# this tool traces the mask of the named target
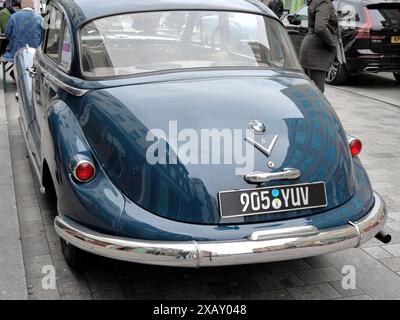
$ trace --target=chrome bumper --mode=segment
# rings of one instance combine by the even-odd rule
[[[55,229],[60,236],[69,243],[83,250],[99,255],[115,259],[145,264],[193,268],[232,265],[260,263],[275,261],[288,260],[324,254],[349,248],[354,248],[374,237],[383,227],[386,220],[386,212],[384,202],[379,195],[375,193],[375,204],[368,214],[360,220],[338,228],[319,230],[314,227],[299,227],[261,232],[249,236],[249,238],[235,241],[207,242],[188,241],[184,242],[167,242],[136,240],[104,235],[90,230],[58,216],[55,221]]]

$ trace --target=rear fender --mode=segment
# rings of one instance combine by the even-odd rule
[[[110,182],[93,156],[89,146],[75,117],[71,110],[63,101],[55,100],[48,109],[48,136],[44,135],[43,148],[46,152],[45,157],[51,173],[56,191],[58,202],[58,211],[60,215],[65,216],[92,229],[111,234],[116,230],[116,226],[123,211],[125,203],[124,199],[118,190]],[[96,175],[94,179],[88,183],[79,183],[73,177],[71,171],[71,164],[77,155],[91,159],[95,165],[96,169]]]

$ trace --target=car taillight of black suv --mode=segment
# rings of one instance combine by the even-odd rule
[[[340,28],[346,55],[346,63],[342,65],[336,61],[332,66],[326,80],[327,84],[339,85],[345,83],[349,75],[356,75],[362,72],[370,72],[377,73],[382,71],[389,72],[393,72],[396,79],[400,84],[400,0],[367,0],[363,1],[349,0],[339,0],[333,2],[338,14]],[[306,5],[294,13],[283,18],[283,22],[292,39],[293,43],[298,53],[302,41],[308,29],[308,9]]]

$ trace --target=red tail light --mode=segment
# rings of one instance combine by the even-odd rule
[[[365,21],[363,25],[359,28],[355,37],[357,39],[370,39],[371,36],[370,33],[372,26],[372,20],[368,10],[365,6],[363,9],[363,12]]]
[[[349,138],[349,146],[351,153],[351,154],[353,157],[357,156],[361,153],[362,149],[362,143],[359,139],[355,138]]]
[[[93,179],[93,178],[95,174],[95,169],[94,164],[87,160],[84,160],[79,162],[76,166],[73,171],[73,175],[76,180],[80,182],[88,182]]]

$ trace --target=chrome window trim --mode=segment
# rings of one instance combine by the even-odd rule
[[[73,59],[75,47],[74,39],[75,41],[73,30],[66,11],[64,8],[54,1],[49,1],[46,7],[46,11],[47,13],[49,9],[47,7],[52,7],[59,11],[62,14],[63,18],[62,24],[60,30],[61,34],[59,40],[61,41],[59,45],[59,52],[57,62],[56,64],[59,69],[68,74],[71,70],[73,62]],[[70,34],[71,40],[71,61],[70,65],[68,69],[61,65],[61,59],[62,49],[61,47],[64,40],[65,30],[67,27]],[[48,34],[48,30],[46,30],[46,35],[43,40],[43,46],[41,46],[42,50],[42,54],[49,58],[52,62],[56,62],[48,56],[44,51],[46,45]]]
[[[90,90],[77,88],[67,84],[60,80],[50,73],[42,66],[38,62],[36,57],[35,56],[34,64],[44,75],[46,77],[49,79],[62,89],[67,92],[74,96],[81,97],[88,93],[89,91]],[[38,52],[39,56],[42,52]],[[43,58],[44,57],[46,55],[42,54]],[[47,55],[46,57],[46,61],[48,59]],[[54,63],[52,60],[51,61]]]
[[[57,11],[61,16],[61,23],[60,28],[58,31],[58,39],[59,43],[58,44],[58,48],[57,59],[55,60],[47,54],[47,44],[49,37],[50,28],[46,28],[46,34],[43,45],[43,54],[45,55],[56,64],[59,65],[60,57],[60,42],[62,35],[63,34],[61,34],[64,29],[65,14],[64,11],[54,4],[54,0],[52,3],[48,5],[47,17],[49,15],[51,10],[53,9]]]
[[[69,20],[68,22],[64,13],[63,29],[62,32],[61,45],[60,43],[61,49],[59,55],[59,60],[58,65],[61,70],[68,74],[71,70],[72,65],[73,61],[73,55],[75,47],[74,42],[73,34],[70,25]],[[61,63],[63,50],[62,49],[65,37],[65,34],[68,29],[70,35],[71,55],[69,63],[69,67],[67,68]]]

